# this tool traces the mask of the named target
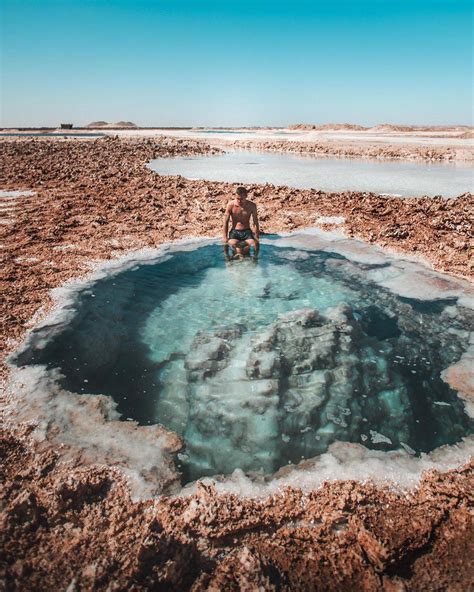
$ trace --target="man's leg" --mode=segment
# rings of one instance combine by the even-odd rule
[[[228,245],[232,250],[233,254],[235,254],[237,245],[239,244],[239,241],[236,239],[229,239],[227,243]]]
[[[259,242],[254,239],[248,239],[245,241],[249,247],[253,247],[255,255],[258,254],[259,246]]]

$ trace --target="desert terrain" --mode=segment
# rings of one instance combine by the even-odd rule
[[[262,499],[220,493],[204,482],[190,495],[132,496],[126,476],[117,466],[87,458],[79,451],[53,446],[54,427],[39,439],[34,421],[18,422],[15,412],[15,395],[6,358],[53,305],[49,291],[89,272],[91,262],[116,260],[130,252],[185,238],[221,236],[223,210],[236,185],[159,176],[145,166],[152,158],[219,153],[227,145],[348,157],[471,162],[473,155],[467,130],[363,130],[289,129],[292,140],[282,140],[274,130],[252,130],[251,138],[221,134],[216,139],[199,131],[107,130],[105,138],[74,138],[58,132],[58,138],[0,137],[1,162],[0,189],[5,192],[26,191],[1,197],[2,225],[2,377],[3,387],[2,470],[3,568],[7,589],[134,590],[158,589],[169,590],[427,590],[437,581],[437,589],[464,590],[474,583],[471,565],[473,532],[472,509],[473,473],[471,464],[446,472],[426,472],[416,489],[404,490],[369,482],[335,481],[309,493],[290,487]],[[352,237],[422,261],[436,270],[473,282],[472,262],[474,202],[470,192],[454,199],[434,198],[402,199],[352,191],[334,193],[268,185],[249,185],[250,198],[257,203],[263,233],[287,232],[316,225],[318,218],[323,229],[332,230],[331,216],[344,218],[337,228]],[[179,450],[179,442],[170,438],[170,455]]]

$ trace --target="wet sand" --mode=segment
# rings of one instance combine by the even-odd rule
[[[32,437],[32,426],[8,422],[2,436],[5,573],[8,589],[65,589],[74,581],[72,589],[167,589],[220,590],[235,589],[414,590],[439,589],[462,590],[470,587],[473,525],[469,507],[473,488],[472,466],[444,473],[429,472],[415,491],[400,492],[357,482],[333,482],[310,494],[290,489],[261,501],[220,494],[203,484],[189,497],[132,502],[125,477],[117,469],[91,464],[92,460],[71,456],[65,461],[47,442]],[[91,260],[119,258],[132,249],[157,246],[168,241],[191,236],[220,236],[223,209],[236,186],[224,183],[186,180],[180,177],[160,177],[144,166],[152,158],[182,154],[203,154],[218,150],[203,142],[167,138],[42,139],[1,139],[0,146],[4,166],[0,178],[1,190],[30,190],[36,193],[2,200],[2,351],[7,354],[24,337],[33,317],[44,313],[50,304],[49,291],[70,279],[89,272]],[[427,198],[403,199],[351,192],[331,194],[318,191],[251,185],[251,198],[257,202],[263,231],[269,233],[313,226],[320,217],[343,216],[345,221],[337,226],[349,235],[428,261],[436,269],[472,280],[472,226],[474,202],[470,193],[455,199]],[[322,219],[323,228],[334,228],[330,218]],[[7,379],[7,367],[2,364],[2,377]]]

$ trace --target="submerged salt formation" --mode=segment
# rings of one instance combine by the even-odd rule
[[[232,465],[245,471],[255,469],[259,463],[265,473],[273,472],[290,458],[296,463],[302,458],[310,458],[327,450],[329,444],[337,440],[357,439],[371,409],[380,404],[386,408],[386,420],[378,423],[385,432],[401,440],[409,440],[410,406],[406,390],[399,375],[392,379],[387,372],[387,362],[374,349],[347,305],[328,310],[323,317],[316,310],[306,309],[285,314],[255,339],[243,338],[240,330],[198,336],[186,361],[189,381],[189,421],[184,432],[194,476],[205,473],[226,473]],[[370,403],[364,404],[362,392],[372,392]],[[372,367],[375,357],[378,365]]]
[[[395,347],[390,341],[377,339],[366,334],[348,306],[340,305],[321,314],[314,310],[305,309],[281,315],[277,321],[257,336],[242,333],[242,327],[198,334],[184,363],[187,379],[181,401],[187,408],[188,417],[182,411],[179,415],[187,448],[187,456],[182,457],[188,468],[187,477],[193,479],[205,474],[228,473],[237,467],[245,471],[261,470],[270,474],[289,461],[295,463],[322,453],[335,441],[344,440],[404,449],[411,455],[420,446],[410,393],[398,364]],[[443,432],[445,437],[455,437],[459,427],[447,420]],[[438,402],[441,407],[451,403]]]

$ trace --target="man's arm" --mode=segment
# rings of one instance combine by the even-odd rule
[[[226,244],[228,240],[228,227],[232,206],[232,202],[229,202],[226,207],[224,218],[223,236],[223,240]]]
[[[255,228],[255,239],[259,242],[260,232],[258,219],[257,208],[255,204],[253,210],[252,215],[253,221]]]

